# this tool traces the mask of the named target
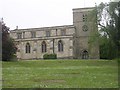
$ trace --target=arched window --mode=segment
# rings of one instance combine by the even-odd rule
[[[42,53],[47,52],[47,46],[45,41],[43,41],[42,44]]]
[[[82,53],[82,59],[88,59],[89,56],[87,51],[85,49]]]
[[[30,45],[28,42],[26,45],[26,53],[30,53],[30,48],[31,50]]]
[[[65,49],[63,47],[63,43],[60,39],[60,41],[58,41],[58,51],[61,52]]]

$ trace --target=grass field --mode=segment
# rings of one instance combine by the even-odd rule
[[[3,80],[3,88],[118,88],[118,74],[117,61],[107,60],[36,60],[32,61],[28,60],[30,61],[26,61],[8,62],[2,62],[2,66],[3,74],[2,76]]]

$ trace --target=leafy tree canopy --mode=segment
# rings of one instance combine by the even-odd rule
[[[17,47],[16,49],[15,45],[13,41],[15,41],[10,37],[9,32],[9,28],[5,25],[3,21],[0,22],[2,25],[2,61],[11,61],[15,56],[16,51]]]
[[[95,8],[97,9],[98,23],[100,30],[99,29],[100,37],[100,54],[101,58],[111,59],[118,58],[120,57],[120,2],[110,2],[108,3],[102,3],[98,6]]]

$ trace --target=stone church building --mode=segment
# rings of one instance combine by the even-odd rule
[[[15,30],[11,30],[10,32],[10,36],[14,39],[15,39],[15,43],[18,49],[16,54],[18,59],[43,59],[43,55],[47,53],[47,54],[51,54],[53,53],[57,54],[57,58],[65,59],[73,59],[71,58],[80,59],[99,59],[99,47],[98,40],[96,39],[92,41],[94,42],[90,42],[90,38],[92,37],[96,37],[91,33],[97,31],[97,26],[94,25],[96,25],[94,21],[90,20],[88,20],[88,14],[94,9],[92,8],[75,8],[77,9],[73,9],[73,25],[58,26],[48,27],[37,28],[21,29],[16,28]],[[96,17],[96,15],[91,16],[94,17]],[[96,28],[94,28],[95,26]]]

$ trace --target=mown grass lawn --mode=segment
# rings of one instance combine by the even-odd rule
[[[3,80],[3,88],[118,88],[118,72],[117,61],[107,60],[36,60],[32,61],[28,60],[30,61],[26,61],[8,62],[2,62],[2,66],[3,74],[2,76]]]

